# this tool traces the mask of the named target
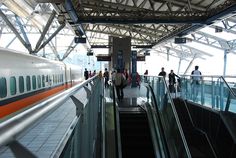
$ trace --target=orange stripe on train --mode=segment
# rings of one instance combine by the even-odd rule
[[[48,97],[70,87],[71,86],[65,85],[58,87],[42,92],[37,94],[20,100],[7,104],[3,106],[0,106],[0,119],[15,112],[19,111],[19,110],[28,106],[34,104],[39,101]]]

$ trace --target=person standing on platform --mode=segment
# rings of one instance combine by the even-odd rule
[[[96,70],[94,70],[92,76],[95,76],[96,74]]]
[[[98,75],[101,80],[103,76],[102,74],[102,70],[101,72],[100,70]]]
[[[109,73],[107,69],[108,68],[105,68],[105,72],[104,72],[103,76],[105,79],[105,88],[108,88],[109,84],[108,86],[109,77]]]
[[[117,72],[115,76],[114,81],[116,89],[117,96],[119,101],[123,99],[124,95],[123,90],[123,84],[125,81],[125,75],[124,77],[123,73],[121,73],[120,69],[117,69]]]
[[[195,71],[194,69],[191,73],[192,85],[192,91],[193,101],[197,101],[198,94],[200,85],[200,81],[202,80],[202,75],[200,71],[198,70],[199,68],[199,66],[195,66]]]
[[[164,67],[161,68],[161,72],[157,75],[160,76],[162,76],[165,80],[166,75],[166,71],[165,73],[164,68]]]
[[[116,71],[114,69],[111,74],[112,80],[113,85],[115,82]]]
[[[92,74],[90,70],[88,76],[90,79],[92,76]]]
[[[129,76],[127,68],[126,70],[125,68],[124,75],[126,79],[127,81],[129,77]]]
[[[169,78],[169,89],[170,93],[175,93],[175,89],[176,79],[175,77],[180,77],[176,75],[173,70],[171,70],[168,76]]]
[[[147,80],[148,70],[146,70],[144,74],[144,82],[149,82]]]
[[[85,68],[84,75],[85,80],[87,80],[89,78],[89,74],[88,73],[87,68]]]

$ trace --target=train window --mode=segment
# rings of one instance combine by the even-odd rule
[[[41,88],[41,76],[39,75],[37,76],[38,88]]]
[[[47,74],[46,78],[46,82],[50,81],[49,80],[49,76]]]
[[[57,75],[58,83],[60,83],[60,75],[59,74]]]
[[[55,75],[53,75],[52,78],[54,85],[55,83]]]
[[[24,80],[23,76],[20,76],[19,79],[19,92],[22,93],[24,92]]]
[[[63,74],[61,75],[62,77],[62,82],[64,82]]]
[[[55,75],[55,81],[57,85],[58,82],[58,75]]]
[[[31,89],[31,83],[30,76],[26,76],[26,85],[27,91],[30,91]]]
[[[42,86],[45,87],[45,77],[46,76],[42,75]]]
[[[11,95],[15,95],[16,93],[16,78],[14,77],[10,77],[10,91]]]
[[[3,76],[1,79],[0,77],[0,98],[3,98],[7,96],[7,87],[6,80]]]
[[[33,87],[34,91],[36,88],[36,76],[34,74],[32,77],[32,82],[33,84],[32,83]]]

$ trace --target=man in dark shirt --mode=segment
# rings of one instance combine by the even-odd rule
[[[107,69],[106,67],[105,70],[105,71],[103,75],[105,79],[105,88],[108,88],[109,74],[108,70]]]
[[[89,76],[88,73],[87,69],[85,68],[84,74],[85,80],[87,80]]]
[[[163,66],[161,69],[161,72],[157,75],[159,76],[163,76],[164,80],[166,76],[166,71],[165,73],[164,68]]]

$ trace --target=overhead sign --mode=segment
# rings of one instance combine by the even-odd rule
[[[177,44],[182,44],[186,43],[187,39],[185,38],[184,38],[178,37],[180,38],[175,38],[175,39],[174,43]]]
[[[79,37],[75,37],[74,40],[75,43],[86,43],[86,38]]]
[[[95,56],[97,57],[97,61],[111,61],[111,56],[109,55],[105,56],[104,55],[100,56]]]
[[[145,56],[144,55],[142,56],[137,56],[137,61],[145,61]]]

